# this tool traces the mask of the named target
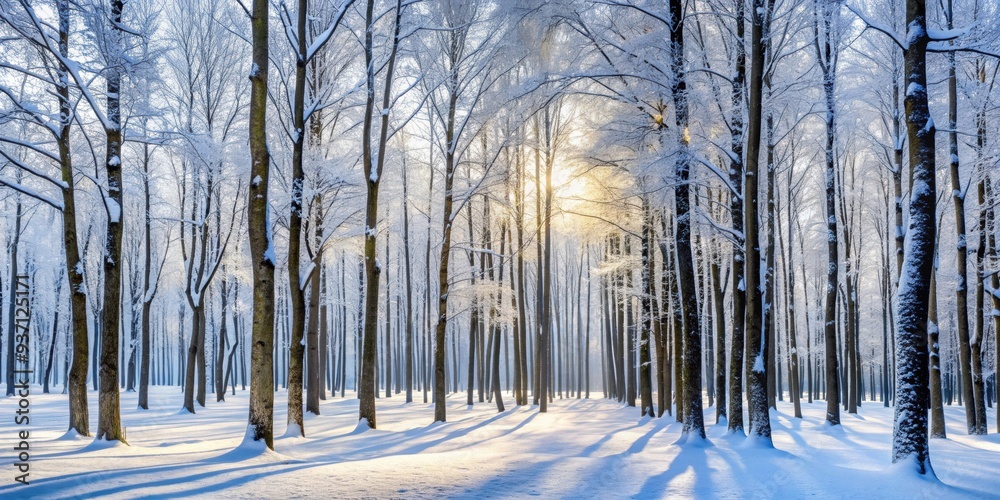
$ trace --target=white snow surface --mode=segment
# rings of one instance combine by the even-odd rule
[[[0,446],[10,476],[0,484],[0,498],[134,498],[138,497],[255,498],[526,498],[538,496],[545,498],[987,498],[1000,492],[1000,435],[966,436],[962,406],[945,406],[948,440],[931,440],[931,461],[940,481],[918,476],[907,467],[890,465],[892,410],[876,402],[863,404],[860,415],[843,414],[843,426],[831,427],[824,422],[825,402],[802,403],[804,419],[793,419],[791,405],[781,401],[771,415],[775,450],[747,445],[745,437],[727,434],[725,423],[714,425],[714,408],[705,408],[708,443],[678,445],[682,426],[672,417],[640,419],[637,410],[598,397],[588,400],[556,399],[545,415],[533,408],[512,406],[509,394],[504,395],[509,410],[499,415],[491,402],[466,407],[464,392],[448,398],[448,422],[432,424],[433,404],[405,403],[402,395],[377,400],[379,429],[360,432],[355,394],[321,401],[321,416],[305,414],[305,439],[286,428],[286,392],[278,391],[275,402],[275,452],[246,439],[248,391],[196,410],[196,415],[178,413],[183,397],[176,387],[150,387],[150,411],[136,410],[136,392],[121,392],[122,419],[130,445],[111,446],[67,434],[67,397],[31,388],[30,486],[13,482],[14,426],[3,425]],[[97,393],[90,390],[91,430],[97,429]],[[2,398],[0,414],[13,415],[18,399]],[[996,426],[992,410],[989,414],[990,431]]]

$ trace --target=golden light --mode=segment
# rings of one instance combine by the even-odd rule
[[[564,209],[574,204],[587,200],[588,186],[586,176],[578,174],[572,166],[563,164],[556,164],[553,173],[552,183],[553,187],[553,196]]]

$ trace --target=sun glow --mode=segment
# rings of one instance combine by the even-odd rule
[[[553,170],[552,184],[553,190],[553,197],[557,199],[561,205],[578,203],[587,200],[589,192],[589,188],[587,179],[585,175],[581,175],[574,166],[563,164],[557,164]]]

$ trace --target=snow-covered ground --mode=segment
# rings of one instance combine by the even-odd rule
[[[556,400],[544,415],[531,408],[517,408],[498,415],[490,402],[466,408],[464,394],[449,398],[448,423],[431,425],[433,405],[421,403],[404,404],[402,395],[378,400],[379,430],[357,431],[357,400],[336,398],[321,402],[321,416],[306,416],[307,438],[277,438],[275,453],[261,453],[240,445],[246,429],[247,393],[240,392],[193,415],[180,414],[181,394],[175,387],[152,387],[149,411],[136,411],[136,393],[122,393],[122,418],[130,445],[109,446],[92,440],[62,437],[68,422],[66,396],[32,391],[30,486],[16,484],[13,462],[15,398],[0,398],[0,440],[3,476],[0,498],[133,497],[287,498],[416,497],[557,497],[561,498],[672,497],[727,498],[934,498],[997,497],[1000,493],[1000,436],[972,437],[965,435],[962,407],[946,407],[949,439],[932,441],[932,462],[941,482],[929,481],[889,465],[891,411],[877,403],[864,405],[859,416],[843,414],[844,426],[829,429],[822,421],[826,403],[803,404],[804,419],[791,418],[791,406],[783,402],[772,416],[775,450],[749,446],[745,439],[725,435],[725,425],[714,425],[714,409],[705,409],[709,438],[708,446],[677,445],[681,427],[673,417],[639,420],[637,410],[598,398]],[[284,392],[276,397],[276,436],[285,432]],[[91,430],[97,430],[96,393],[91,394]],[[991,412],[990,430],[997,428]]]

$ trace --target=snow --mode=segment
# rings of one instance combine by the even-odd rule
[[[257,187],[262,181],[261,175],[257,175],[252,179],[251,183],[253,187]]]
[[[121,161],[119,156],[117,155],[113,155],[108,161],[108,165],[113,166],[119,166],[121,165]]]
[[[906,91],[906,96],[914,96],[920,94],[926,93],[925,87],[915,82],[912,82],[908,84]]]
[[[115,199],[109,197],[105,197],[105,200],[109,218],[109,222],[114,223],[119,223],[121,218],[121,208]]]
[[[919,132],[918,130],[918,135],[922,135],[928,133],[934,129],[935,125],[932,117],[929,114],[923,128]]]
[[[843,415],[843,425],[831,429],[824,424],[825,402],[802,403],[803,419],[793,419],[791,405],[781,401],[771,415],[774,449],[758,446],[739,436],[728,434],[726,425],[711,425],[715,408],[706,408],[706,446],[677,446],[683,426],[671,417],[639,420],[638,410],[600,399],[582,400],[556,399],[545,415],[527,407],[516,407],[500,415],[489,402],[466,409],[464,392],[448,399],[448,423],[432,424],[433,404],[404,403],[402,396],[378,400],[379,428],[371,431],[358,417],[355,393],[321,402],[321,416],[305,414],[305,438],[277,437],[275,452],[249,437],[246,421],[248,393],[242,390],[222,403],[211,402],[195,415],[176,415],[182,396],[175,387],[151,387],[150,410],[136,410],[136,392],[122,392],[122,423],[127,429],[130,446],[96,446],[91,438],[65,438],[67,396],[43,393],[32,388],[31,485],[0,483],[0,497],[37,498],[155,496],[217,498],[334,496],[341,497],[585,498],[664,497],[735,498],[984,498],[1000,490],[1000,435],[967,436],[962,406],[945,406],[949,439],[931,440],[932,464],[940,481],[914,474],[912,464],[890,465],[892,409],[867,403],[858,415]],[[275,394],[275,436],[288,436],[285,392]],[[90,392],[92,431],[97,425],[97,393]],[[17,400],[0,399],[0,414],[12,414]],[[4,433],[1,444],[7,450],[10,436]],[[994,413],[989,412],[990,428],[995,428]]]
[[[938,30],[929,28],[926,30],[931,40],[938,41],[944,41],[951,40],[962,37],[970,32],[973,25],[964,27],[945,30]]]
[[[42,194],[35,190],[22,184],[0,177],[0,187],[8,187],[26,195],[44,202],[58,210],[62,211],[64,208],[62,201]]]
[[[908,27],[904,43],[904,47],[909,47],[915,44],[921,38],[927,35],[925,28],[920,21],[914,20],[908,26]]]
[[[316,267],[316,263],[314,261],[310,260],[305,268],[306,269],[300,269],[299,276],[299,289],[303,290],[308,283],[310,275],[313,273]]]

